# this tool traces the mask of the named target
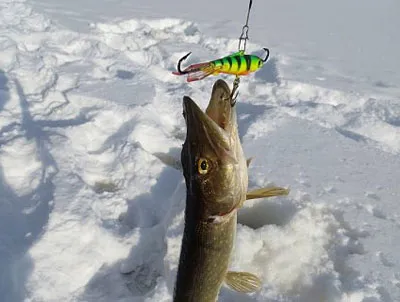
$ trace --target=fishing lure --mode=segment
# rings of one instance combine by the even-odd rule
[[[209,75],[226,74],[236,75],[236,77],[249,74],[249,73],[254,72],[261,68],[267,60],[269,56],[269,48],[263,48],[266,53],[266,57],[262,59],[255,55],[251,55],[245,54],[243,50],[237,52],[225,57],[215,60],[207,62],[195,64],[189,66],[183,70],[181,68],[182,61],[186,60],[191,53],[190,52],[184,56],[178,61],[177,68],[178,71],[173,72],[174,75],[188,75],[187,82],[197,81],[203,79]]]

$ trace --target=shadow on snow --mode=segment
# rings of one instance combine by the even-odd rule
[[[109,265],[103,265],[87,284],[82,294],[77,300],[81,301],[112,301],[126,297],[131,297],[132,301],[142,301],[144,296],[152,291],[157,284],[157,277],[164,275],[164,258],[167,250],[165,240],[166,232],[169,222],[171,207],[176,201],[173,200],[174,192],[182,178],[181,172],[169,167],[165,167],[159,176],[156,184],[149,188],[149,192],[140,195],[131,200],[127,200],[128,210],[121,218],[121,223],[126,224],[131,228],[133,232],[138,232],[139,238],[132,248],[127,258]],[[176,150],[170,150],[169,154],[176,154]]]
[[[23,139],[34,143],[37,151],[36,155],[41,164],[38,185],[30,192],[24,195],[19,195],[6,180],[8,171],[0,166],[0,292],[0,296],[4,302],[18,302],[23,300],[26,294],[25,283],[34,266],[33,261],[26,253],[34,242],[38,240],[45,231],[52,208],[55,188],[52,180],[58,171],[57,164],[50,151],[51,147],[51,135],[60,135],[48,128],[67,127],[84,123],[88,120],[82,115],[75,119],[54,121],[34,120],[30,112],[28,99],[18,79],[8,79],[4,72],[0,70],[0,111],[9,100],[10,83],[14,86],[19,102],[21,115],[18,121],[14,121],[4,127],[0,131],[0,146],[12,144],[15,139]],[[19,133],[11,137],[3,134],[14,130]],[[18,172],[22,174],[26,172],[22,171]]]

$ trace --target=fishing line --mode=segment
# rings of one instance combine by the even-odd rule
[[[177,65],[177,71],[171,72],[175,75],[187,75],[187,82],[191,82],[201,80],[211,75],[226,74],[235,75],[232,91],[230,96],[232,100],[232,106],[233,106],[238,95],[237,89],[238,90],[240,82],[240,77],[255,72],[260,69],[269,57],[269,48],[262,48],[265,52],[265,59],[255,55],[246,54],[247,41],[249,40],[248,31],[249,33],[249,24],[250,14],[253,2],[253,0],[249,0],[249,4],[247,12],[246,21],[243,27],[238,43],[238,51],[229,55],[215,60],[193,64],[185,68],[182,68],[182,63],[187,59],[191,52],[188,53],[179,59]]]
[[[244,26],[242,28],[242,32],[239,38],[239,41],[238,50],[241,51],[245,52],[246,48],[247,40],[249,39],[248,35],[249,25],[248,25],[250,14],[251,9],[252,5],[252,0],[250,0],[248,9],[247,14],[246,22]],[[242,48],[242,44],[243,42],[243,46]]]
[[[253,0],[250,0],[249,3],[245,25],[242,28],[242,32],[239,38],[238,49],[238,51],[244,54],[246,50],[247,42],[249,39],[248,35],[249,27],[248,23],[249,23],[250,12],[252,7]],[[239,92],[236,93],[239,87],[240,82],[240,78],[237,74],[233,83],[233,86],[231,94],[232,102],[233,106],[236,102],[235,101],[237,97]],[[268,57],[269,55],[269,50],[268,52]]]

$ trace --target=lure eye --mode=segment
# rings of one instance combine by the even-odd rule
[[[210,166],[208,160],[204,158],[200,158],[198,161],[198,172],[203,175],[208,173]]]
[[[258,67],[262,66],[263,61],[262,63],[261,59],[258,63]]]

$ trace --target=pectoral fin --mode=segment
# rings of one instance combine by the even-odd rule
[[[253,157],[251,157],[246,160],[246,162],[248,168],[253,159]]]
[[[172,156],[168,154],[160,152],[156,152],[152,154],[157,157],[160,161],[169,166],[179,171],[182,171],[182,166],[180,161]]]
[[[246,200],[261,198],[277,196],[281,196],[288,195],[290,190],[288,189],[283,188],[279,187],[269,187],[265,188],[262,188],[254,190],[251,191],[246,194]]]
[[[237,272],[229,271],[226,276],[225,279],[225,283],[231,288],[236,291],[244,293],[249,293],[254,292],[260,289],[261,287],[261,281],[258,277],[253,274],[246,272]]]

